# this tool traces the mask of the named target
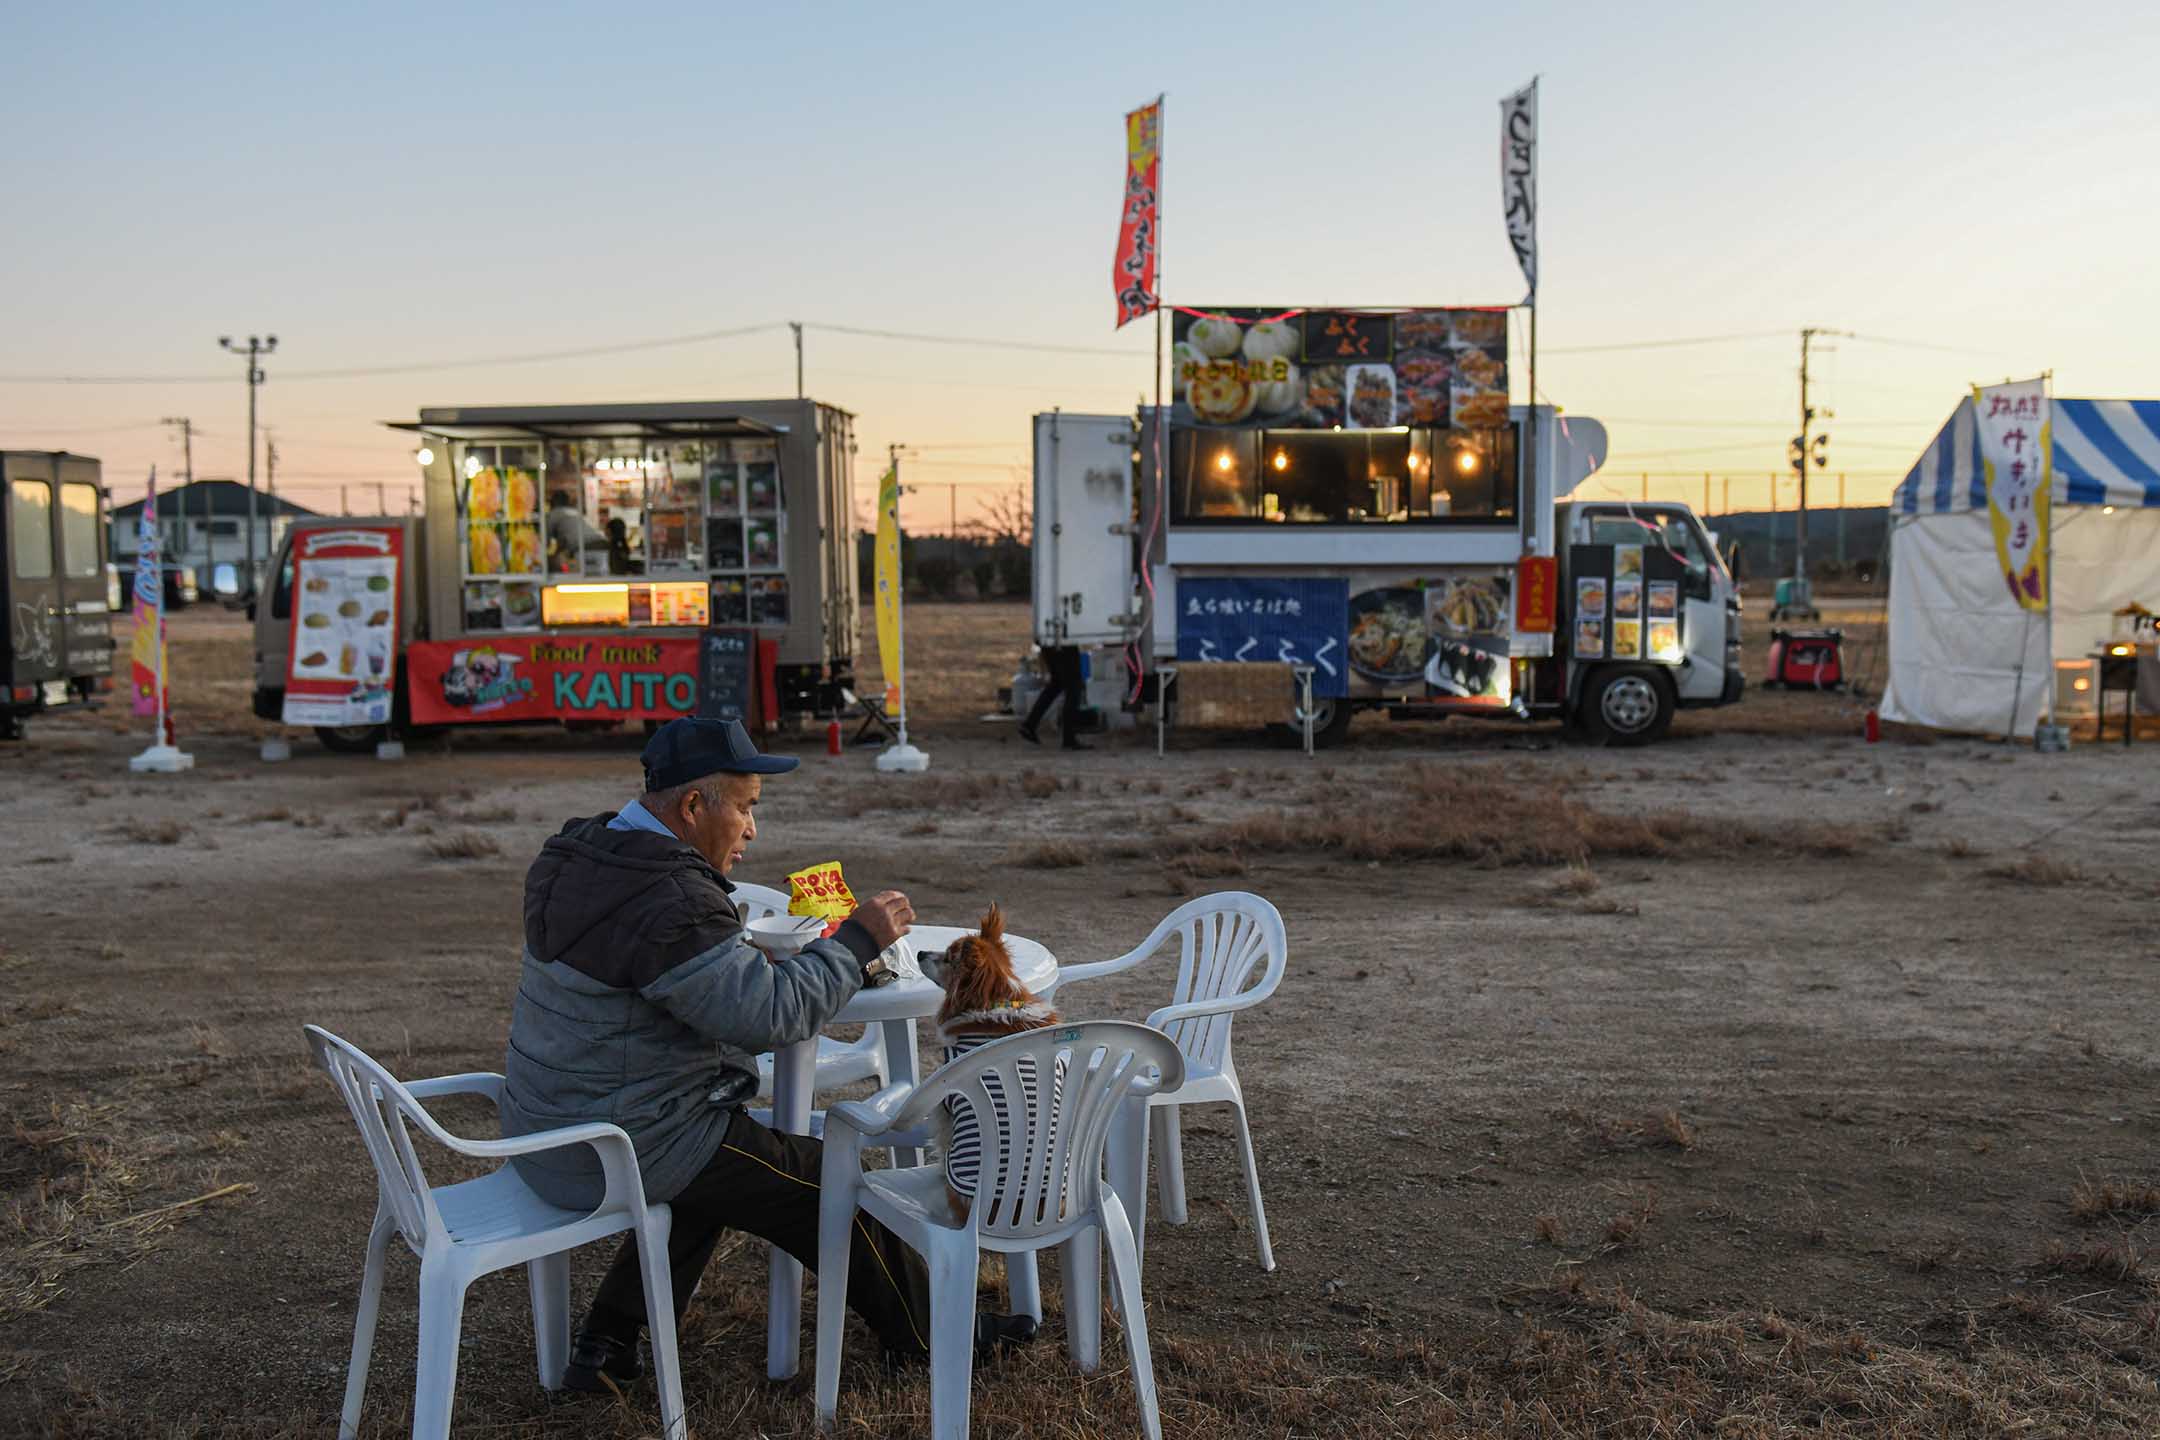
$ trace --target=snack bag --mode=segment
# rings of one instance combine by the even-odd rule
[[[856,907],[856,901],[844,879],[840,862],[826,862],[789,874],[791,897],[788,913],[792,915],[818,916],[825,920],[824,935],[830,936]]]

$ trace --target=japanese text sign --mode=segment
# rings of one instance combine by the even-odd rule
[[[1515,592],[1516,608],[1515,627],[1519,633],[1552,633],[1557,624],[1558,578],[1556,557],[1527,555],[1518,560]]]
[[[2051,466],[2050,406],[2044,378],[1974,389],[1974,400],[1981,454],[1986,474],[1989,520],[2005,580],[2021,608],[2040,611],[2048,606],[2047,543],[2050,512]]]
[[[1347,693],[1343,647],[1348,628],[1347,581],[1337,578],[1180,578],[1177,590],[1177,654],[1180,662],[1271,663],[1313,666],[1313,695],[1339,698]]]

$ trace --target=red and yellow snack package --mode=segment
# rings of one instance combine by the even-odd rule
[[[856,909],[856,901],[843,877],[840,862],[826,862],[789,874],[791,897],[788,914],[820,917],[825,920],[824,934],[829,935]]]

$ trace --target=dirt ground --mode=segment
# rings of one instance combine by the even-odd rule
[[[1541,727],[1357,724],[1346,747],[1312,758],[1239,736],[1109,737],[1079,757],[1032,750],[982,712],[1023,646],[1024,611],[955,605],[910,610],[926,777],[878,777],[863,750],[832,760],[806,735],[802,770],[772,783],[744,877],[771,884],[801,863],[839,858],[856,888],[905,887],[926,919],[965,924],[990,900],[1068,963],[1121,953],[1187,893],[1249,888],[1281,908],[1291,941],[1287,979],[1236,1027],[1278,1271],[1259,1271],[1229,1115],[1201,1110],[1185,1123],[1191,1224],[1149,1224],[1146,1285],[1168,1435],[2150,1435],[2160,1430],[2160,1260],[2146,1261],[2160,1204],[2155,1041],[2160,749],[2079,746],[2060,756],[1969,740],[1860,740],[1856,701],[1780,694],[1684,719],[1668,743],[1638,752],[1586,750]],[[206,610],[175,616],[176,703],[194,772],[133,779],[124,717],[51,719],[0,757],[0,1434],[259,1437],[329,1433],[340,1400],[373,1183],[348,1116],[304,1054],[300,1025],[323,1023],[408,1077],[499,1068],[518,960],[521,872],[562,819],[620,805],[635,781],[637,737],[519,731],[416,746],[399,764],[330,756],[301,736],[287,765],[256,760],[243,624]],[[697,1434],[809,1434],[809,1383],[762,1381],[762,1249],[724,1249],[682,1340]],[[548,1402],[535,1385],[524,1282],[513,1273],[476,1284],[464,1332],[460,1434],[641,1435],[654,1427],[649,1384],[623,1404]],[[1095,1379],[1066,1368],[1055,1323],[1042,1344],[977,1379],[976,1433],[1074,1437],[1137,1431],[1116,1326]],[[396,1253],[386,1294],[365,1433],[389,1436],[409,1425],[416,1265]],[[927,1434],[927,1384],[881,1378],[855,1329],[841,1419],[854,1434]],[[1141,1018],[1169,994],[1162,965],[1058,996],[1066,1015]],[[492,1136],[486,1111],[445,1107],[451,1128]],[[599,1251],[578,1257],[574,1302],[589,1294]]]

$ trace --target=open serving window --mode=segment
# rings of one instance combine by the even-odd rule
[[[1180,524],[1256,522],[1295,525],[1327,525],[1462,521],[1507,522],[1515,517],[1517,500],[1517,451],[1514,427],[1482,430],[1407,426],[1370,430],[1216,430],[1173,426],[1170,437],[1171,519]]]
[[[785,498],[778,430],[741,419],[566,422],[557,416],[521,422],[493,411],[494,424],[411,426],[446,444],[455,502],[464,630],[536,631],[564,627],[703,627],[709,624],[785,627],[790,617]]]

